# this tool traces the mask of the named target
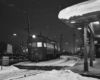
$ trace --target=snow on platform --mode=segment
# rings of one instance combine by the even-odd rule
[[[90,59],[88,59],[88,67],[89,71],[85,72],[84,69],[84,59],[78,61],[78,62],[75,66],[71,67],[67,68],[69,67],[66,68],[69,69],[77,73],[87,75],[92,75],[96,76],[100,78],[100,58],[95,58],[95,60],[93,62],[93,66],[91,68],[90,63]]]

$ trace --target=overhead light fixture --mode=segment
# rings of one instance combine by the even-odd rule
[[[100,35],[96,35],[94,36],[100,38]]]
[[[16,32],[15,34],[14,32],[13,36],[17,36]]]
[[[83,28],[80,27],[76,29],[80,30]]]
[[[97,21],[95,22],[92,23],[98,25],[100,24],[99,21]]]
[[[71,23],[75,23],[75,21],[71,21]]]

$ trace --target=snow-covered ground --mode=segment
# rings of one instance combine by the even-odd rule
[[[88,77],[84,77],[78,74],[73,72],[70,70],[65,69],[59,70],[44,71],[42,70],[22,70],[17,68],[13,66],[8,66],[10,67],[4,67],[7,68],[0,71],[1,72],[0,75],[0,80],[99,80],[99,79]],[[2,72],[3,70],[3,74]]]
[[[9,66],[3,67],[5,66],[1,67],[0,65],[1,70],[0,68],[0,80],[57,80],[55,79],[60,80],[100,80],[98,79],[89,77],[85,77],[80,75],[77,73],[72,72],[72,71],[67,69],[57,70],[46,71],[44,70],[32,70],[20,69],[12,65],[13,66]],[[67,59],[66,57],[63,58],[62,56],[60,60],[58,59],[49,61],[51,65],[52,61],[53,62],[57,64],[62,63],[60,66],[62,65],[63,66],[62,64],[64,64],[64,66]],[[69,62],[69,64],[73,62],[73,61],[70,60],[69,60],[68,64]],[[72,59],[72,56],[71,58],[72,60],[75,58]],[[41,63],[43,63],[42,61]],[[46,61],[45,63],[47,63]]]
[[[9,72],[18,71],[20,70],[16,67],[12,66],[8,67],[10,66],[0,66],[0,74],[4,74]]]
[[[89,79],[93,80],[97,80],[99,79],[92,78],[84,77],[76,73],[71,72],[73,71],[68,70],[64,70],[56,71],[58,70],[54,70],[50,71],[47,71],[43,73],[35,75],[36,76],[30,76],[18,79],[16,80],[91,80]]]
[[[4,67],[4,65],[2,70],[0,70],[0,80],[7,80],[5,79],[9,80],[13,79],[11,80],[19,78],[26,76],[32,75],[36,75],[36,74],[44,72],[43,70],[30,70],[20,69],[14,66],[10,66]]]

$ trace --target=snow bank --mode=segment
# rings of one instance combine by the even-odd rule
[[[3,74],[15,71],[19,71],[21,69],[16,68],[18,67],[12,66],[5,66],[7,67],[4,66],[0,66],[1,67],[3,68],[0,70],[0,74]]]
[[[55,70],[51,70],[53,71],[47,71],[43,73],[42,73],[32,76],[22,77],[24,78],[11,79],[12,80],[99,80],[99,79],[87,77],[84,77],[78,74],[73,72],[70,70],[59,70],[61,71]]]

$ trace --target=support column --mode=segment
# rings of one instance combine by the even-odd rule
[[[85,25],[84,28],[84,71],[88,71],[88,60],[87,57],[88,59],[87,54],[87,25]]]
[[[95,59],[95,50],[94,39],[93,40],[93,62]],[[94,36],[93,35],[93,37],[94,37]]]
[[[74,55],[76,51],[75,49],[76,43],[76,39],[75,30],[74,28],[73,35],[73,54],[71,55]]]
[[[93,46],[94,40],[93,39],[93,35],[94,34],[90,33],[90,66],[93,66]]]
[[[62,35],[61,33],[60,44],[60,53],[62,53]]]
[[[91,48],[92,51],[91,56],[92,60],[95,60],[95,52],[94,39],[94,34],[93,36],[94,33],[92,29],[90,29],[91,31],[91,38],[92,42],[91,40],[92,50]],[[93,23],[90,23],[90,27],[93,27]]]

